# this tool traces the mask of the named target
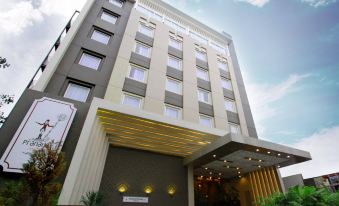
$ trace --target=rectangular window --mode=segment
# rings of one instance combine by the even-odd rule
[[[99,67],[101,62],[102,58],[89,54],[84,52],[81,57],[79,63],[80,65],[96,70],[98,70]]]
[[[151,54],[151,47],[148,46],[140,42],[136,42],[135,52],[143,56],[150,58]]]
[[[229,123],[230,132],[234,134],[240,134],[240,126],[236,124],[233,124]]]
[[[218,68],[220,69],[228,72],[228,66],[226,62],[222,62],[218,61]]]
[[[137,30],[141,33],[153,38],[154,36],[154,28],[146,26],[144,23],[140,22],[139,29]]]
[[[223,78],[221,80],[222,86],[223,88],[233,91],[233,89],[231,81]]]
[[[209,81],[209,78],[208,71],[203,69],[199,67],[197,67],[197,77],[206,81]]]
[[[182,41],[175,39],[171,37],[169,39],[169,46],[170,46],[177,49],[181,51],[182,49]]]
[[[208,126],[206,127],[213,128],[214,126],[214,122],[213,117],[204,115],[200,115],[199,121],[201,125]]]
[[[144,82],[146,82],[147,72],[147,70],[141,67],[134,65],[130,65],[129,74],[128,72],[128,77],[137,81]]]
[[[142,102],[142,97],[130,94],[125,93],[124,95],[122,104],[125,105],[136,108],[141,108]]]
[[[98,30],[94,29],[92,35],[91,34],[91,39],[92,39],[99,42],[107,45],[110,39],[110,35],[107,34]]]
[[[200,89],[198,89],[198,100],[205,103],[210,104],[212,103],[211,98],[211,93],[208,91]]]
[[[225,99],[225,109],[229,111],[234,112],[236,113],[237,111],[235,101],[229,99]]]
[[[124,3],[124,1],[120,0],[109,0],[109,4],[110,3],[120,8],[122,8],[122,7]]]
[[[182,70],[182,60],[173,56],[169,55],[168,60],[168,66],[169,66],[176,69],[181,70]]]
[[[181,108],[176,107],[168,105],[165,105],[165,116],[176,119],[181,119]]]
[[[118,17],[109,13],[105,11],[103,11],[101,15],[101,19],[110,23],[115,24],[118,18]]]
[[[177,80],[175,80],[171,78],[167,78],[166,85],[166,90],[174,93],[179,94],[181,95],[182,93],[182,82]]]
[[[67,98],[83,102],[86,102],[87,99],[91,88],[83,86],[73,83],[69,83],[66,90],[64,94],[64,97]]]
[[[201,51],[195,50],[196,58],[201,60],[207,62],[207,58],[206,53]]]

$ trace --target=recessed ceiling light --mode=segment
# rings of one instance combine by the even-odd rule
[[[209,169],[207,168],[206,166],[205,170]]]
[[[208,173],[211,175],[212,175],[212,172]]]
[[[258,165],[258,168],[261,168],[261,165]]]
[[[267,154],[270,154],[272,152],[268,151]]]
[[[288,158],[290,158],[289,154],[287,157]]]
[[[227,168],[229,168],[231,167],[227,165]]]
[[[259,152],[261,150],[257,149],[256,148],[256,152]]]
[[[221,176],[221,173],[219,173],[219,176]]]
[[[242,173],[240,172],[239,170],[238,174]]]
[[[262,160],[259,160],[259,162],[262,162]]]
[[[239,170],[239,167],[235,168],[238,170]]]
[[[281,156],[281,154],[279,153],[276,155]]]
[[[199,176],[202,178],[203,178],[203,175]]]
[[[252,160],[252,158],[248,158],[248,160]]]
[[[240,175],[237,177],[241,178],[243,176]]]
[[[279,168],[280,168],[280,165],[276,166]]]
[[[214,153],[213,158],[216,158],[216,155]]]
[[[227,160],[224,160],[224,163],[227,163]]]

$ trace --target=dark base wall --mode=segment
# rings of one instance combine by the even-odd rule
[[[84,103],[75,101],[57,96],[31,90],[27,89],[22,95],[16,104],[3,126],[0,130],[0,156],[2,156],[15,133],[32,104],[35,99],[40,99],[43,97],[47,97],[73,103],[77,109],[77,112],[74,119],[63,146],[62,151],[65,152],[65,159],[67,163],[66,167],[60,178],[59,182],[63,183],[69,166],[71,162],[75,148],[87,114],[89,107],[89,103]],[[6,179],[7,180],[16,180],[22,176],[14,173],[8,173],[2,172],[2,168],[0,165],[0,190]]]
[[[100,187],[100,191],[104,196],[104,205],[112,205],[117,206],[121,205],[126,206],[133,206],[141,204],[139,203],[122,203],[123,196],[133,196],[144,197],[146,196],[142,189],[147,185],[153,185],[154,190],[149,197],[149,203],[141,205],[156,206],[188,206],[187,167],[183,167],[182,158],[158,154],[144,151],[110,146],[107,157],[103,175]],[[122,183],[128,185],[128,191],[123,195],[119,194],[116,187]],[[177,190],[174,196],[170,197],[167,193],[167,187],[170,185],[175,185]]]

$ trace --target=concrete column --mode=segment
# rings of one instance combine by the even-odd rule
[[[187,175],[188,179],[188,206],[193,206],[195,205],[194,198],[194,180],[193,165],[189,165],[187,166],[188,172],[188,177]]]

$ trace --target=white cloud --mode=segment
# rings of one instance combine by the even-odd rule
[[[300,149],[305,150],[310,152],[313,160],[302,163],[290,166],[285,168],[280,169],[282,177],[302,173],[303,177],[306,178],[314,177],[337,172],[339,171],[339,151],[338,147],[339,133],[339,124],[338,126],[326,129],[314,134],[309,137],[302,139],[296,143],[290,146]]]
[[[336,2],[336,0],[300,0],[303,2],[307,3],[312,6],[314,7],[325,6]]]
[[[262,7],[270,1],[271,0],[234,0],[237,1],[242,2],[246,2],[253,5],[258,7]]]

